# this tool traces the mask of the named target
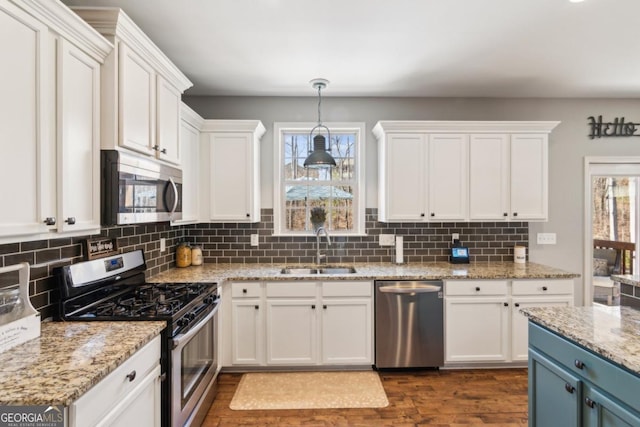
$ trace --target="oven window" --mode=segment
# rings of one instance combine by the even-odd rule
[[[182,350],[181,361],[182,359],[181,374],[182,407],[186,404],[203,377],[209,369],[215,363],[214,354],[214,333],[213,329],[215,322],[209,320],[202,328],[185,346]]]

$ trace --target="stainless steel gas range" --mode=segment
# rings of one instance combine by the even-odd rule
[[[168,323],[163,333],[161,363],[163,375],[162,388],[162,422],[164,427],[200,425],[215,395],[218,368],[217,353],[217,337],[218,287],[216,283],[167,283],[159,284],[147,283],[145,279],[146,265],[142,249],[121,254],[74,264],[56,269],[54,273],[58,280],[61,292],[60,319],[68,321],[80,320],[85,321],[128,320],[132,321],[163,320]]]

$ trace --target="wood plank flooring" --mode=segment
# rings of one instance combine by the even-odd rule
[[[435,426],[521,426],[527,424],[527,369],[497,369],[493,370],[455,370],[400,372],[379,372],[390,403],[388,407],[372,409],[272,410],[235,411],[228,408],[242,374],[220,374],[218,394],[204,422],[202,427],[235,426],[391,426],[398,427],[424,425]]]

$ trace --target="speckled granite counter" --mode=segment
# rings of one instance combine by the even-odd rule
[[[69,405],[105,377],[138,350],[160,333],[166,327],[165,322],[104,322],[46,322],[41,324],[41,336],[0,354],[0,405]]]
[[[532,321],[575,342],[580,345],[640,375],[640,311],[629,307],[611,307],[593,306],[591,307],[542,307],[522,309],[521,311]]]
[[[355,266],[356,274],[310,274],[304,275],[282,274],[281,269],[286,266],[291,267],[291,265],[267,264],[207,264],[182,268],[176,268],[152,277],[148,281],[161,283],[174,282],[197,282],[230,280],[234,281],[287,280],[308,280],[312,278],[337,280],[370,279],[393,279],[416,280],[451,279],[512,279],[571,278],[579,277],[580,275],[535,263],[517,264],[511,262],[499,263],[479,263],[465,264],[433,263],[398,265],[387,263],[381,264],[363,263],[349,264]]]

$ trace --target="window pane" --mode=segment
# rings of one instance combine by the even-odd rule
[[[304,168],[304,161],[308,154],[308,134],[298,134],[284,133],[284,177],[288,180],[306,176],[306,171]]]

